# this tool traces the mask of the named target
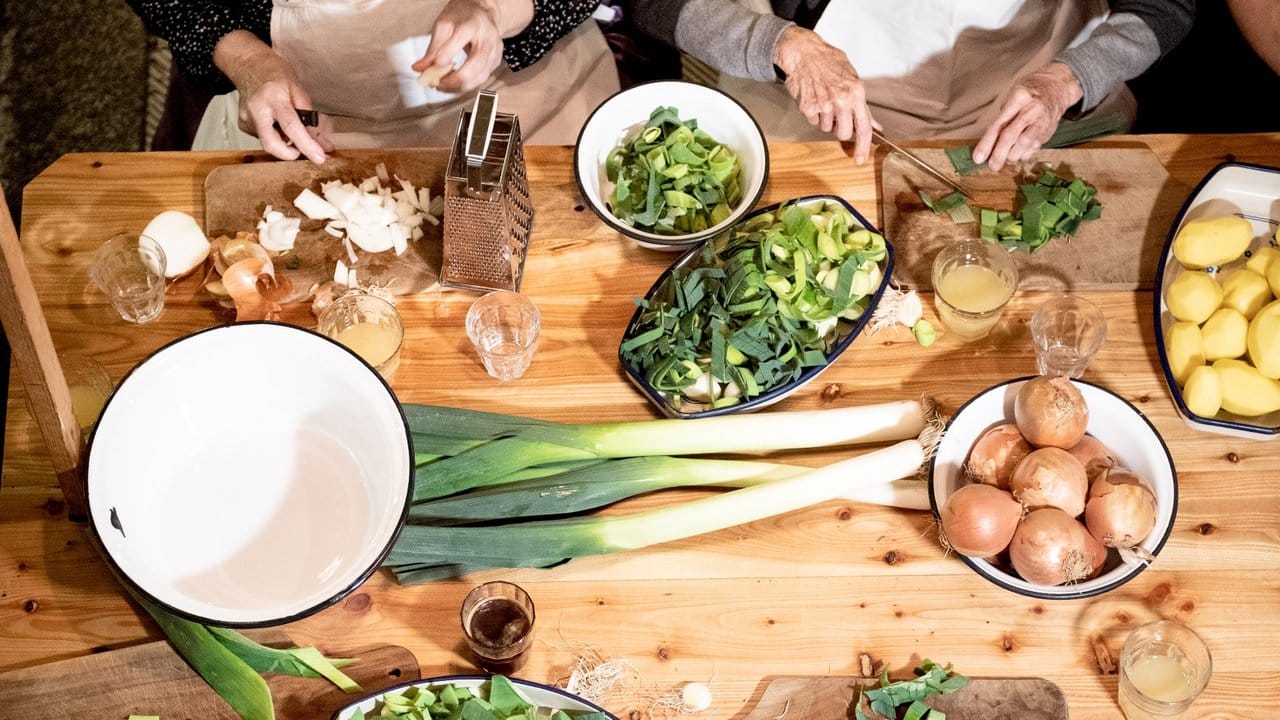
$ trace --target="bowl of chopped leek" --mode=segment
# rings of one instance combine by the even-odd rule
[[[741,219],[761,197],[768,173],[768,151],[763,132],[748,111],[733,98],[715,89],[678,80],[647,83],[623,91],[606,100],[589,117],[579,135],[575,151],[575,179],[588,206],[609,226],[645,247],[662,250],[681,250],[703,241]]]
[[[543,718],[549,720],[617,720],[616,716],[600,707],[565,690],[520,679],[509,679],[505,676],[455,675],[408,682],[352,702],[334,714],[332,720],[363,720],[367,718],[395,718],[480,717],[498,720]],[[474,703],[475,709],[467,710]]]
[[[314,332],[283,324],[260,322],[213,328],[184,337],[154,352],[126,375],[108,400],[91,437],[86,461],[90,524],[115,572],[141,595],[170,612],[201,623],[237,628],[273,625],[297,620],[335,603],[370,577],[390,550],[406,518],[413,490],[414,452],[407,422],[395,395],[374,369],[345,347]]]
[[[838,196],[807,196],[759,209],[705,244],[688,250],[657,281],[638,305],[622,339],[619,354],[624,373],[651,402],[670,417],[700,417],[755,410],[777,402],[813,380],[851,345],[871,316],[893,273],[893,248],[860,213]]]

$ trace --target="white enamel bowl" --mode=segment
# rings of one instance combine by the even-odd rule
[[[169,610],[200,622],[228,626],[262,626],[292,621],[329,606],[361,584],[381,563],[403,524],[412,496],[413,451],[408,426],[393,392],[372,368],[344,347],[311,331],[273,323],[248,323],[206,330],[167,345],[143,361],[124,378],[106,404],[90,442],[87,471],[91,525],[114,569],[142,594]]]
[[[1178,498],[1175,468],[1167,446],[1146,417],[1127,401],[1108,390],[1085,381],[1075,380],[1089,408],[1088,432],[1110,448],[1121,465],[1134,471],[1147,480],[1156,497],[1157,515],[1155,526],[1141,546],[1154,556],[1159,552],[1171,532],[1177,509]],[[1014,421],[1013,405],[1018,391],[1029,378],[1019,378],[994,386],[976,396],[957,411],[949,423],[932,464],[929,494],[935,518],[953,491],[968,483],[963,468],[970,449],[983,432],[996,425]],[[956,555],[980,575],[998,586],[1026,596],[1048,599],[1074,599],[1099,595],[1120,587],[1146,568],[1141,562],[1123,562],[1113,550],[1101,573],[1095,577],[1075,584],[1048,586],[1027,582],[1016,575],[983,559]]]
[[[517,691],[529,702],[537,707],[574,712],[600,712],[615,720],[617,717],[598,706],[561,689],[515,678],[509,678]],[[480,675],[457,675],[439,677],[403,683],[397,686],[379,691],[359,700],[353,702],[339,710],[333,715],[332,720],[349,720],[358,709],[364,712],[366,717],[370,717],[378,699],[389,692],[402,692],[411,687],[430,687],[449,684],[470,688],[474,688],[488,681],[489,677]]]
[[[647,248],[674,251],[686,249],[703,241],[735,223],[754,206],[763,192],[768,175],[769,155],[763,132],[747,110],[728,94],[701,85],[678,81],[659,81],[639,85],[615,94],[593,111],[580,132],[575,150],[575,175],[579,188],[589,207],[610,227]],[[654,109],[664,106],[676,107],[682,120],[696,119],[699,127],[737,154],[741,165],[742,200],[724,221],[703,231],[677,236],[656,234],[627,225],[614,216],[606,203],[614,188],[607,178],[605,163],[611,151],[632,139],[645,125]]]
[[[1248,257],[1261,248],[1276,246],[1276,231],[1280,224],[1280,169],[1244,163],[1223,163],[1208,173],[1184,203],[1166,238],[1156,276],[1157,291],[1154,301],[1155,339],[1163,373],[1176,408],[1186,424],[1196,430],[1255,440],[1272,440],[1280,436],[1280,411],[1257,417],[1241,417],[1223,410],[1213,417],[1199,416],[1187,407],[1170,367],[1165,339],[1167,331],[1176,321],[1168,309],[1165,299],[1168,287],[1184,269],[1172,254],[1173,242],[1182,226],[1190,220],[1234,215],[1248,219],[1253,226],[1254,239],[1243,257],[1224,266],[1207,269],[1218,278],[1243,266]]]

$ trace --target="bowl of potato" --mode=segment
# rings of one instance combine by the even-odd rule
[[[1280,434],[1280,175],[1280,168],[1232,162],[1219,165],[1200,182],[1180,211],[1169,232],[1157,272],[1158,291],[1154,303],[1157,347],[1163,371],[1177,408],[1186,423],[1194,429],[1253,439],[1271,439]]]

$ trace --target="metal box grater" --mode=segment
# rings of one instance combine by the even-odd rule
[[[482,291],[519,289],[531,233],[534,214],[530,199],[519,122],[515,115],[496,112],[498,95],[491,91],[480,91],[472,108],[462,112],[446,172],[445,189],[443,256],[440,283],[447,286]]]

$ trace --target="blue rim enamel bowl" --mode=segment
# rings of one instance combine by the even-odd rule
[[[1257,417],[1241,417],[1223,410],[1211,418],[1197,414],[1188,408],[1171,368],[1166,341],[1168,329],[1177,321],[1169,311],[1165,298],[1168,287],[1184,269],[1173,256],[1173,242],[1182,226],[1190,220],[1235,215],[1250,221],[1254,231],[1254,239],[1243,258],[1220,267],[1207,268],[1217,279],[1242,266],[1253,253],[1262,248],[1276,246],[1275,233],[1280,224],[1280,168],[1228,161],[1217,166],[1204,177],[1182,206],[1166,238],[1157,270],[1156,285],[1158,291],[1153,298],[1153,311],[1156,334],[1155,338],[1162,372],[1178,413],[1191,429],[1256,440],[1270,440],[1280,435],[1280,411]]]
[[[627,360],[619,348],[619,360],[626,376],[645,397],[667,417],[687,419],[755,411],[779,402],[815,379],[841,356],[855,341],[869,321],[891,279],[894,266],[894,248],[885,239],[886,255],[881,263],[882,279],[872,294],[865,312],[856,320],[840,320],[837,326],[838,338],[826,354],[826,364],[808,368],[795,380],[778,386],[747,401],[726,407],[685,409],[677,398],[670,397],[652,385],[646,378],[644,371]],[[783,206],[795,203],[809,204],[836,203],[849,212],[861,227],[876,233],[880,232],[868,220],[843,198],[832,195],[813,195],[788,200],[755,210],[741,220],[739,224],[746,224],[759,215],[776,211]],[[689,266],[696,262],[703,247],[699,245],[688,250],[661,274],[645,295],[646,300],[656,296],[675,271]],[[644,308],[638,306],[623,334],[623,343],[637,334]]]
[[[516,678],[508,678],[525,700],[540,708],[573,712],[602,713],[612,720],[618,720],[616,716],[599,706],[563,689]],[[413,687],[429,688],[449,684],[471,688],[479,686],[491,679],[489,675],[452,675],[405,682],[370,694],[345,706],[334,713],[331,720],[349,720],[357,710],[363,711],[366,717],[370,717],[378,699],[389,693],[399,693]]]
[[[669,251],[680,251],[704,241],[741,220],[760,198],[768,179],[769,153],[764,133],[748,110],[732,97],[716,89],[684,81],[657,81],[641,84],[614,94],[592,112],[579,134],[574,153],[574,175],[579,189],[588,206],[606,225],[646,248]],[[726,219],[704,230],[682,235],[657,234],[628,224],[612,214],[608,201],[614,188],[606,174],[605,163],[612,151],[634,137],[646,124],[653,110],[665,106],[675,107],[683,121],[696,120],[699,127],[737,155],[741,166],[740,186],[742,198]]]
[[[1072,380],[1083,396],[1089,409],[1087,432],[1103,443],[1114,453],[1119,465],[1130,469],[1145,479],[1156,498],[1156,523],[1140,546],[1154,557],[1160,552],[1172,531],[1178,508],[1177,478],[1172,456],[1156,428],[1137,408],[1120,396],[1098,385],[1082,380]],[[994,426],[1014,422],[1013,404],[1019,390],[1030,377],[1022,377],[998,384],[976,395],[954,413],[947,426],[930,466],[929,499],[936,520],[951,493],[970,482],[964,469],[971,448],[980,436]],[[1148,565],[1136,560],[1123,560],[1115,550],[1110,550],[1107,561],[1099,573],[1092,578],[1072,584],[1049,586],[1028,582],[1014,573],[1011,567],[996,564],[986,559],[955,555],[983,578],[1002,588],[1025,596],[1051,600],[1067,600],[1098,596],[1120,587],[1141,573]]]

